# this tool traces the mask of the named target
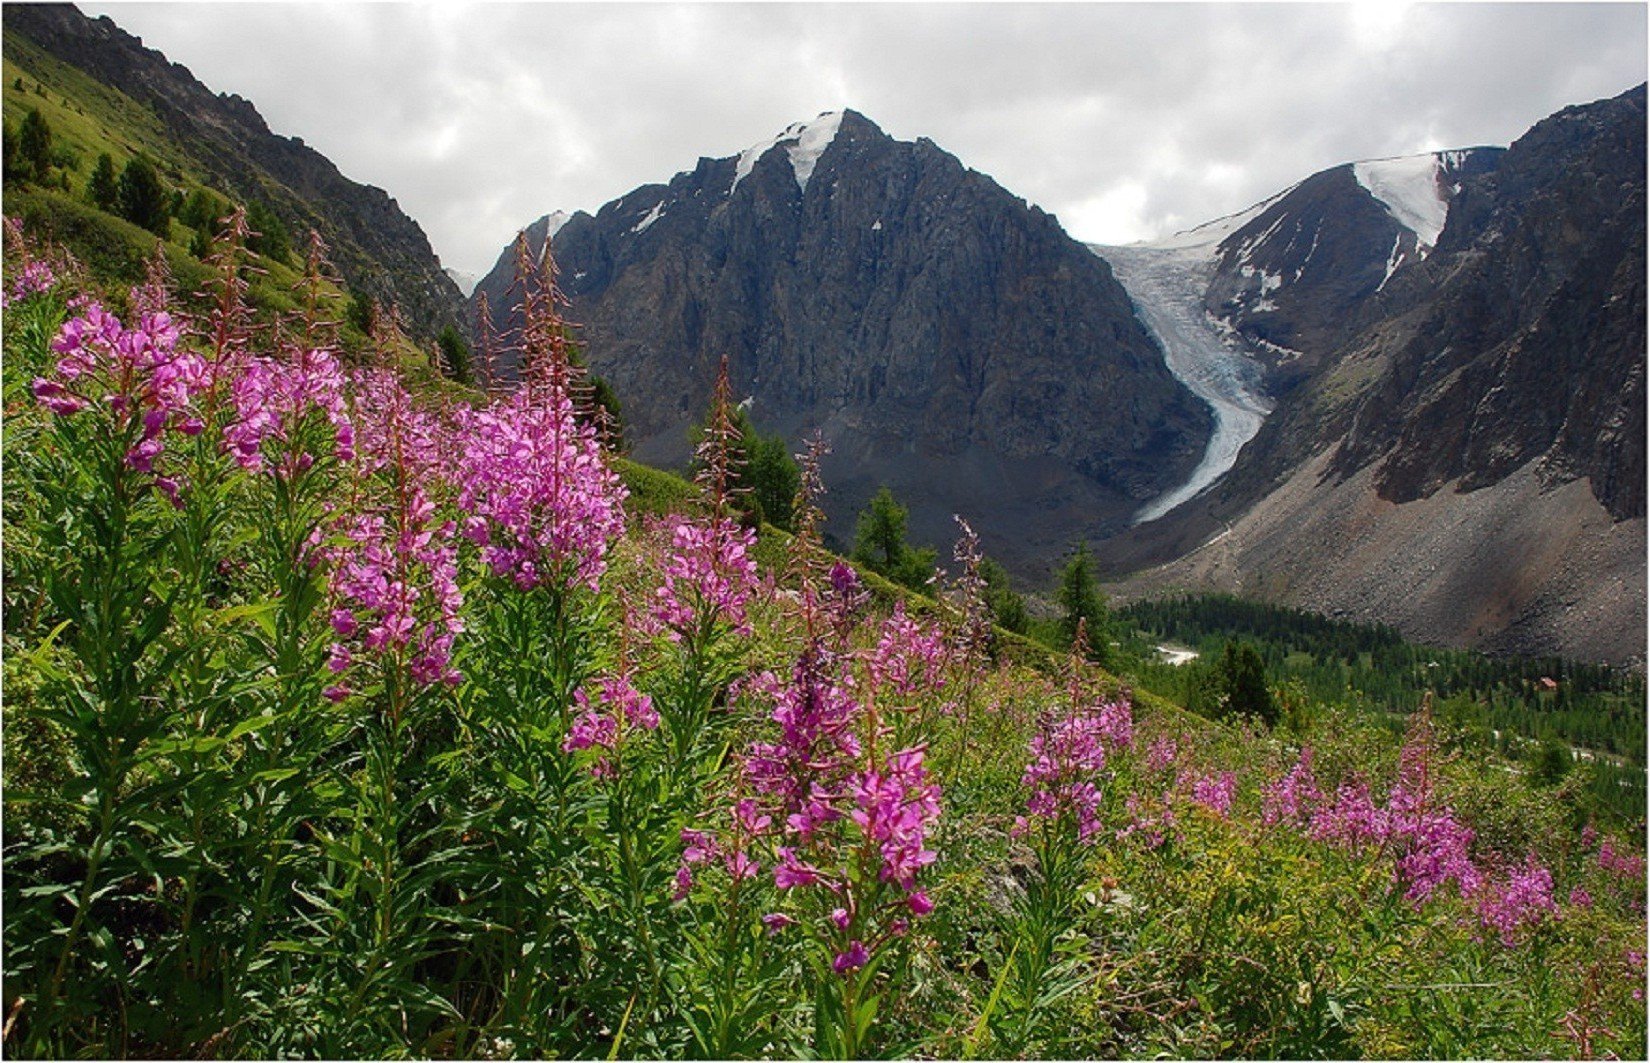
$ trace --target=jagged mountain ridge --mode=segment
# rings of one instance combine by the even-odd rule
[[[443,272],[424,232],[384,190],[350,181],[330,161],[298,139],[273,134],[253,104],[237,96],[213,93],[187,70],[118,27],[108,16],[90,20],[71,4],[6,4],[4,32],[21,36],[50,55],[151,109],[203,175],[231,198],[264,200],[296,235],[316,228],[328,242],[333,261],[351,285],[384,302],[396,304],[404,322],[417,334],[431,338],[444,326],[465,327],[466,315],[463,293]]]
[[[670,465],[687,457],[689,428],[703,414],[718,358],[728,355],[736,392],[751,397],[754,420],[794,441],[817,428],[830,444],[827,509],[839,537],[851,537],[853,514],[882,482],[910,504],[913,536],[943,543],[954,537],[953,513],[973,519],[992,552],[1023,573],[1044,573],[1074,536],[1098,534],[1186,476],[1209,434],[1210,412],[1175,381],[1107,266],[1064,233],[1055,218],[1025,203],[926,140],[897,142],[857,112],[845,111],[799,125],[734,157],[707,159],[665,184],[644,186],[590,213],[557,220],[552,239],[560,280],[592,365],[619,393],[637,457]],[[509,324],[510,255],[480,284],[501,328]],[[527,232],[535,252],[553,227],[547,215]]]
[[[1301,331],[1306,349],[1279,405],[1218,487],[1161,521],[1105,545],[1108,560],[1122,568],[1184,555],[1121,586],[1125,594],[1173,586],[1239,589],[1321,611],[1395,623],[1413,637],[1515,652],[1556,652],[1619,661],[1643,661],[1645,624],[1644,215],[1645,106],[1642,86],[1619,97],[1562,111],[1538,124],[1490,164],[1464,168],[1450,183],[1446,214],[1431,251],[1393,269],[1375,289],[1342,305],[1340,325]],[[1368,239],[1349,262],[1366,277],[1380,245]],[[1318,287],[1356,290],[1347,278],[1325,277]]]

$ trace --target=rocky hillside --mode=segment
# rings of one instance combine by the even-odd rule
[[[262,200],[297,235],[314,227],[327,240],[335,263],[352,286],[397,307],[414,333],[432,337],[443,325],[461,326],[465,318],[463,295],[442,269],[423,231],[384,190],[350,181],[329,160],[297,139],[273,134],[252,103],[235,96],[213,93],[187,70],[119,28],[109,17],[89,19],[69,4],[7,4],[4,22],[6,59],[36,80],[65,89],[59,70],[66,66],[128,99],[159,122],[164,131],[163,166],[237,200]]]
[[[548,234],[591,363],[617,390],[637,457],[668,465],[686,458],[691,427],[705,409],[717,361],[723,354],[758,426],[796,441],[818,428],[834,450],[826,471],[833,532],[851,538],[853,514],[883,482],[910,504],[913,536],[949,543],[954,512],[974,520],[991,552],[1024,573],[1044,573],[1075,535],[1096,537],[1187,476],[1210,434],[1210,411],[1175,380],[1106,264],[1064,233],[1055,218],[1027,204],[928,141],[896,142],[863,116],[848,110],[800,123],[736,156],[706,159],[664,184],[643,186],[589,214],[541,219],[528,234],[536,250]],[[509,254],[479,286],[504,326],[509,314]]]
[[[1296,314],[1294,336],[1305,368],[1220,487],[1163,521],[1110,544],[1115,565],[1191,552],[1126,584],[1125,592],[1182,585],[1238,589],[1332,613],[1391,622],[1420,638],[1519,652],[1555,652],[1616,661],[1643,660],[1645,623],[1645,92],[1643,86],[1615,98],[1565,110],[1536,125],[1492,165],[1459,169],[1427,255],[1413,254],[1357,299],[1354,278],[1369,280],[1374,231],[1350,270],[1327,274],[1317,287],[1345,293],[1340,326]],[[1234,312],[1237,326],[1258,332],[1266,319]],[[1228,305],[1212,286],[1210,302]]]

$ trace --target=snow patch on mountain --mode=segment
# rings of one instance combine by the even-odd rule
[[[557,232],[570,220],[571,216],[568,212],[557,210],[547,215],[544,219],[547,225],[545,238],[547,242],[553,239]]]
[[[841,111],[823,113],[811,121],[794,123],[773,138],[747,148],[740,154],[728,195],[732,194],[740,182],[753,170],[756,163],[770,151],[784,144],[799,188],[804,191],[820,157],[837,135],[843,116]]]
[[[449,267],[445,267],[443,271],[457,286],[465,298],[469,298],[480,280],[475,274]]]
[[[629,230],[634,234],[640,234],[656,222],[664,213],[665,202],[662,198],[646,216]]]
[[[1217,246],[1294,189],[1294,185],[1242,211],[1210,221],[1157,240],[1140,242],[1131,246],[1167,250],[1207,249],[1212,257]]]
[[[1353,168],[1357,182],[1374,196],[1401,225],[1415,233],[1425,249],[1435,245],[1447,219],[1449,201],[1444,184],[1440,179],[1444,161],[1437,152],[1420,155],[1356,162]]]

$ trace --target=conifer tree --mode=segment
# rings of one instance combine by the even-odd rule
[[[1067,645],[1075,640],[1080,622],[1086,629],[1090,657],[1097,663],[1106,664],[1109,653],[1109,618],[1104,597],[1098,588],[1091,553],[1086,542],[1079,542],[1062,572],[1057,597],[1061,609],[1060,634]]]
[[[170,217],[168,210],[168,196],[153,165],[145,158],[139,156],[133,158],[122,171],[117,184],[116,207],[120,216],[164,239],[169,235]]]
[[[102,210],[111,212],[115,210],[118,194],[118,182],[111,156],[107,153],[101,153],[88,180],[87,189],[87,199],[95,206]]]
[[[44,183],[49,175],[52,153],[52,133],[49,125],[36,109],[31,108],[25,115],[20,126],[17,151],[25,177],[39,183]]]

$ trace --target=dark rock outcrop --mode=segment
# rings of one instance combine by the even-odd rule
[[[464,295],[443,272],[424,232],[383,190],[348,180],[329,160],[297,139],[273,134],[252,103],[237,96],[214,94],[188,71],[119,28],[108,16],[90,20],[70,4],[7,4],[4,31],[23,36],[53,56],[150,108],[217,189],[235,199],[263,199],[298,237],[314,227],[328,243],[334,263],[351,285],[397,308],[414,333],[431,338],[444,325],[464,326]]]
[[[736,392],[752,398],[752,418],[794,442],[818,428],[832,447],[827,508],[838,536],[852,536],[852,515],[884,481],[911,507],[913,536],[943,543],[954,537],[953,512],[973,519],[992,552],[1023,572],[1043,571],[1075,535],[1094,535],[1183,478],[1197,460],[1210,429],[1209,410],[1175,381],[1106,264],[1065,234],[1054,217],[1026,204],[928,141],[896,142],[863,116],[849,111],[793,127],[772,145],[729,158],[705,159],[667,184],[643,186],[590,214],[576,214],[553,233],[555,259],[591,364],[619,393],[637,457],[668,465],[687,457],[690,427],[703,415],[719,357],[728,355]],[[509,321],[510,254],[481,285],[501,327]],[[528,235],[538,249],[551,223],[543,218]]]

